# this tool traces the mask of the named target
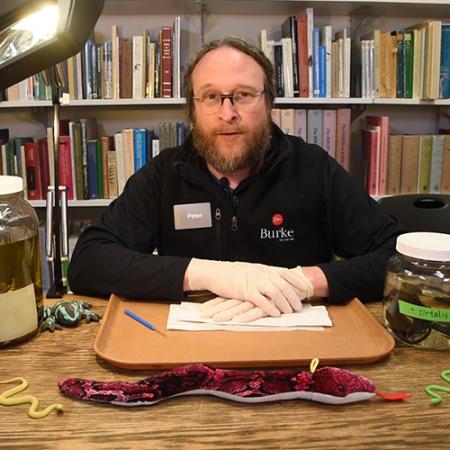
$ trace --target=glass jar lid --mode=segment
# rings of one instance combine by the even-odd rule
[[[23,180],[21,177],[13,176],[8,176],[2,175],[4,176],[0,176],[0,195],[8,195],[21,192],[23,191]]]
[[[400,235],[397,239],[396,248],[398,252],[406,256],[434,261],[450,261],[450,234],[433,232],[411,232]]]

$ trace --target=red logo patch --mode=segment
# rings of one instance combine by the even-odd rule
[[[273,215],[272,220],[273,225],[277,226],[281,226],[282,225],[284,221],[284,217],[281,214],[277,213]]]

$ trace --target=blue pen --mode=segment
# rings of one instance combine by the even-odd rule
[[[127,309],[125,309],[124,312],[125,314],[134,319],[143,325],[150,329],[154,331],[158,331],[156,327],[155,326],[139,316],[132,312]]]

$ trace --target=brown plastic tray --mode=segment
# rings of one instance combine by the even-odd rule
[[[306,365],[314,358],[319,358],[322,364],[363,364],[375,361],[389,354],[395,345],[392,337],[364,306],[359,300],[354,299],[345,305],[327,307],[334,326],[321,331],[233,332],[229,331],[167,331],[166,326],[169,307],[168,303],[128,300],[112,295],[95,340],[94,349],[98,356],[114,366],[131,369],[154,369],[169,368],[191,363],[202,363],[223,367],[273,367]],[[163,333],[152,331],[124,314],[126,308],[155,325]]]

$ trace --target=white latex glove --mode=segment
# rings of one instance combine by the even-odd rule
[[[232,299],[228,299],[220,297],[217,297],[202,304],[200,308],[200,313],[202,317],[212,319],[216,322],[225,322],[230,321],[233,323],[243,323],[250,322],[268,315],[263,310],[255,306],[250,302]]]
[[[300,292],[301,300],[314,296],[314,287],[311,282],[304,274],[300,266],[290,269],[285,269],[280,273],[282,277],[298,290]]]
[[[201,316],[211,318],[217,322],[221,322],[230,321],[236,323],[241,323],[250,322],[268,315],[260,308],[255,306],[249,302],[217,297],[201,305]],[[295,286],[296,290],[300,293],[302,299],[310,297],[314,295],[314,289],[312,284],[308,278],[304,275],[300,265],[292,269],[280,269],[280,274],[291,283]]]
[[[187,267],[187,277],[190,290],[202,290],[206,289],[222,297],[250,302],[261,309],[265,314],[276,317],[282,313],[289,313],[301,310],[301,301],[304,296],[303,292],[298,290],[295,284],[290,281],[290,276],[283,275],[288,269],[253,263],[239,262],[231,262],[207,260],[193,258]]]

